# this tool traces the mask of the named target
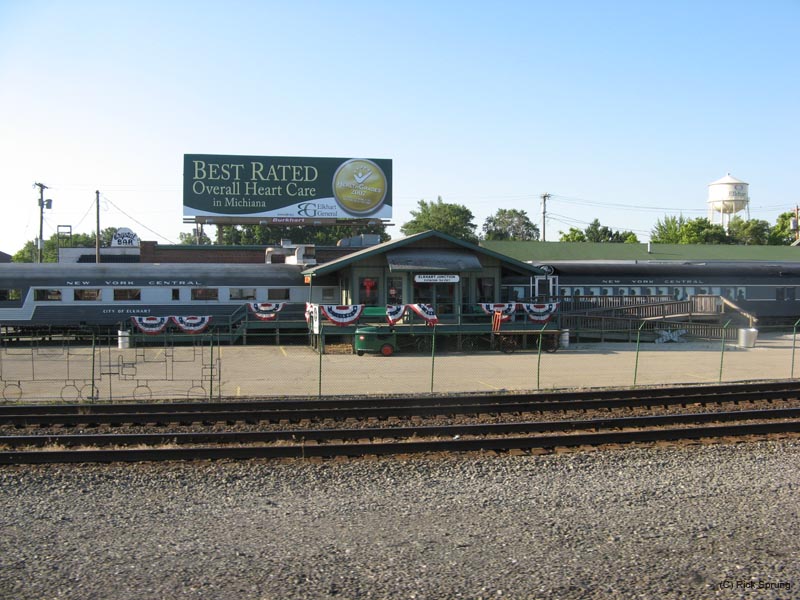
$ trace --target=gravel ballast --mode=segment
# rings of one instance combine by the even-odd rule
[[[800,598],[800,441],[785,441],[667,448],[640,448],[533,456],[476,456],[367,459],[344,462],[208,462],[164,464],[73,465],[0,468],[0,598],[27,599],[276,598]]]

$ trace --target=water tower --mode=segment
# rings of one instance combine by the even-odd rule
[[[713,182],[708,185],[708,220],[714,224],[716,214],[720,215],[720,222],[726,230],[732,216],[745,209],[749,221],[749,184],[734,177],[729,174]]]

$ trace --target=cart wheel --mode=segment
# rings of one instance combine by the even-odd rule
[[[463,338],[462,339],[462,351],[467,352],[472,352],[477,350],[478,345],[478,341],[475,336],[468,336]]]
[[[390,344],[385,344],[381,347],[380,351],[383,356],[389,356],[393,355],[394,351],[394,347]]]
[[[551,341],[547,343],[545,347],[545,351],[549,353],[554,353],[558,350],[559,346],[559,341],[558,337],[553,335]]]
[[[512,353],[518,348],[518,343],[516,339],[512,336],[503,336],[500,341],[500,348],[501,352],[506,353]]]
[[[360,350],[358,350],[357,353],[358,356],[362,356],[364,355],[364,351]]]
[[[421,336],[416,339],[415,344],[417,351],[423,353],[431,353],[432,343],[429,337],[425,336]]]

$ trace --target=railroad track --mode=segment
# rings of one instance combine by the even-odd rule
[[[657,405],[662,406],[797,399],[799,388],[793,381],[780,383],[649,390],[626,390],[549,394],[455,397],[315,400],[316,412],[312,414],[306,400],[207,404],[66,406],[0,407],[0,425],[27,426],[25,434],[0,436],[0,464],[174,460],[229,458],[297,458],[494,450],[514,450],[691,439],[752,436],[800,432],[800,408],[777,408],[585,419],[381,427],[282,429],[263,431],[218,431],[112,434],[26,433],[33,426],[52,425],[143,423],[210,423],[401,417],[431,414],[480,414],[498,412],[539,412]]]

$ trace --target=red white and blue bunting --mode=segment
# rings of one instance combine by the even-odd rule
[[[172,316],[171,318],[173,322],[182,332],[192,334],[200,333],[208,327],[212,319],[212,316]]]
[[[341,305],[343,306],[321,304],[319,307],[323,315],[331,322],[338,326],[346,326],[357,322],[363,311],[365,306],[364,304],[352,305]]]
[[[433,308],[430,304],[409,304],[408,307],[424,320],[429,327],[437,324],[439,320]]]
[[[134,325],[142,332],[146,334],[158,334],[163,332],[170,320],[170,316],[160,317],[148,316],[144,317],[132,316],[131,319]]]
[[[205,331],[208,327],[212,319],[212,316],[159,316],[161,317],[150,316],[142,317],[132,316],[131,320],[138,330],[146,334],[151,335],[162,333],[170,322],[177,326],[183,333],[199,333]]]
[[[269,321],[277,318],[277,314],[284,308],[285,302],[275,303],[254,303],[247,303],[249,309],[257,319],[264,321]]]
[[[501,319],[503,322],[508,321],[515,312],[517,303],[480,303],[480,306],[486,314],[493,315],[498,312],[501,313]]]
[[[558,309],[559,303],[538,304],[526,303],[521,303],[530,320],[543,324],[548,322],[554,315]]]
[[[406,305],[386,305],[387,320],[390,325],[394,325],[402,318],[405,313],[406,309]]]

